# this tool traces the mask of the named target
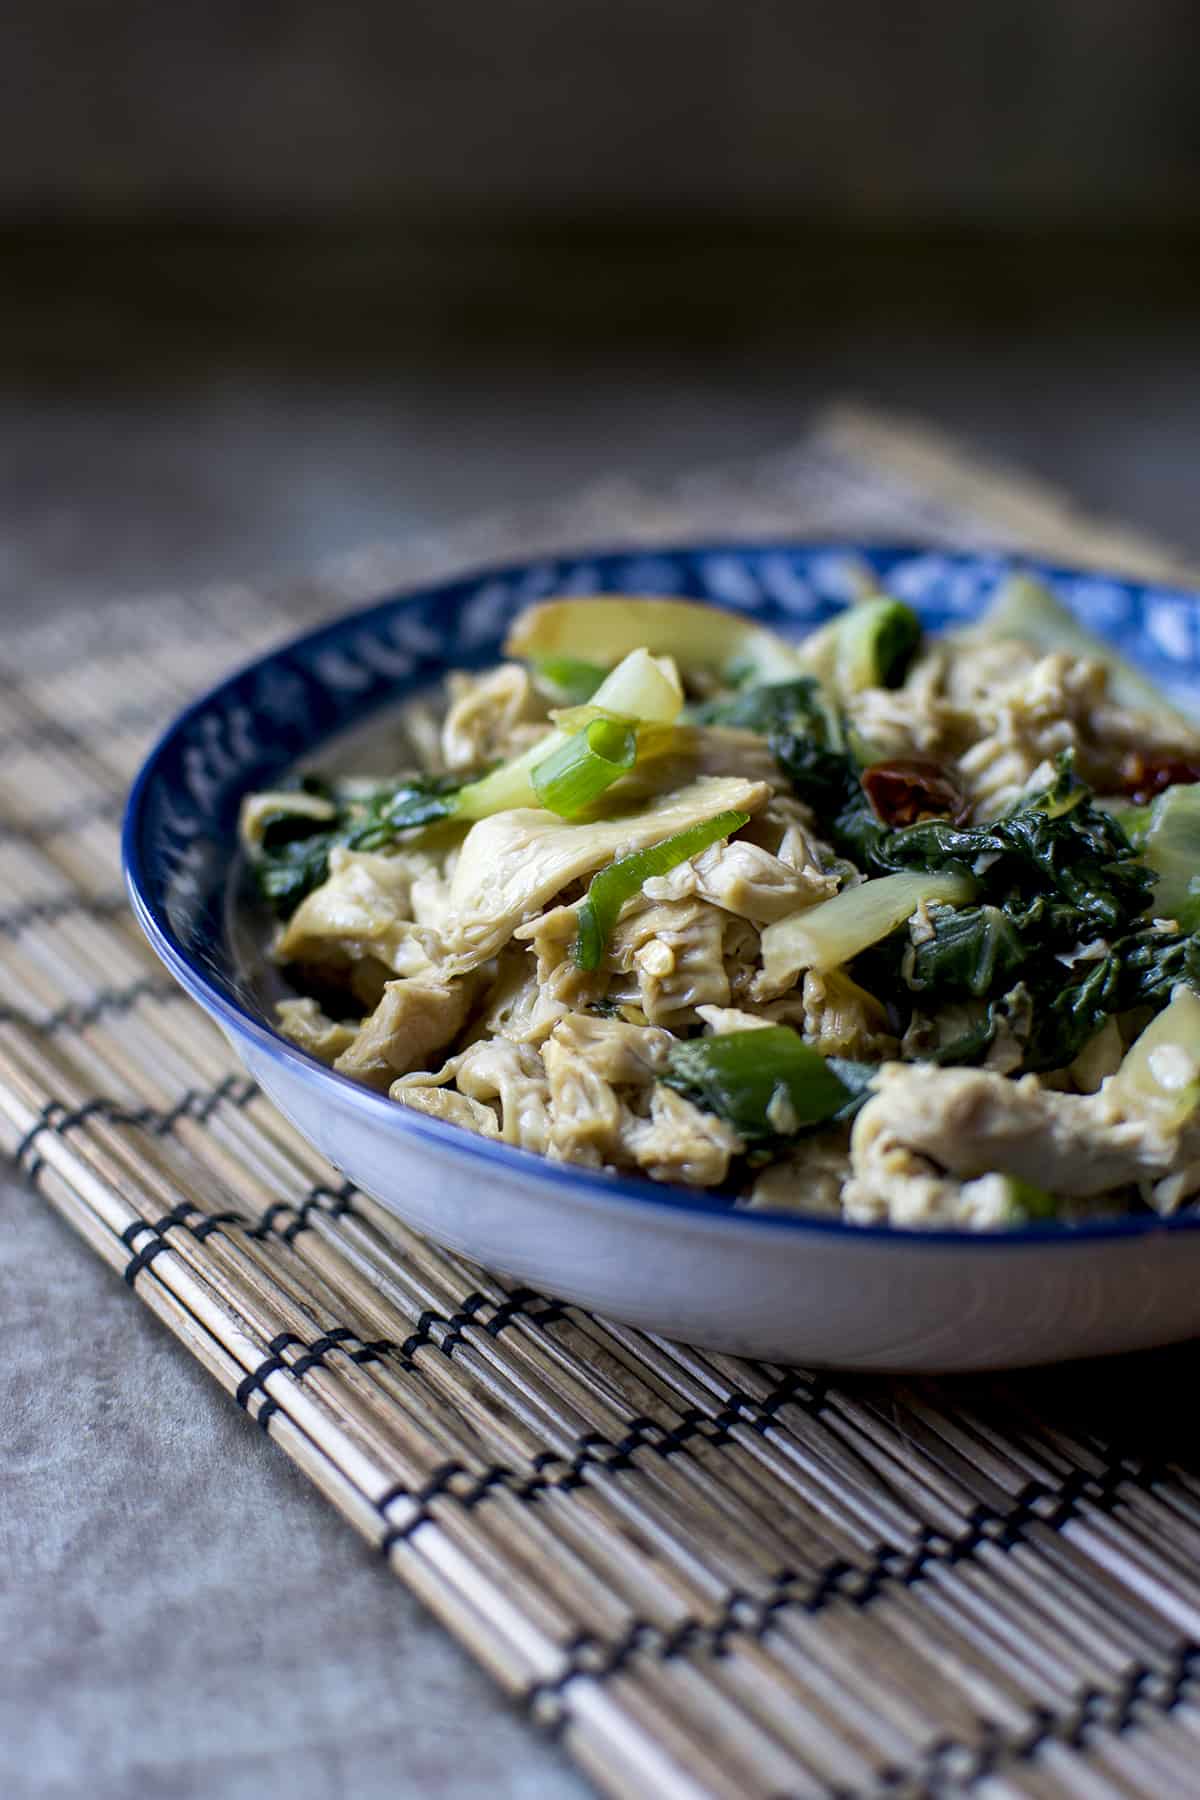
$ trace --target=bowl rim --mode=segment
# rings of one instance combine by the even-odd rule
[[[574,548],[477,566],[406,587],[335,615],[239,663],[180,710],[154,740],[131,785],[122,821],[121,861],[132,910],[156,955],[189,995],[227,1031],[253,1040],[259,1050],[308,1079],[329,1082],[371,1123],[420,1144],[527,1179],[564,1199],[689,1217],[695,1227],[729,1235],[783,1233],[912,1251],[925,1247],[992,1249],[1076,1247],[1104,1241],[1200,1231],[1200,1215],[1129,1215],[1074,1223],[1052,1220],[1001,1230],[871,1224],[782,1211],[732,1208],[726,1199],[645,1178],[618,1176],[559,1162],[415,1112],[335,1071],[276,1031],[267,1021],[222,991],[179,939],[156,901],[141,842],[148,795],[175,740],[201,715],[248,676],[280,659],[303,653],[333,631],[361,627],[392,610],[462,586],[515,578],[553,555],[556,560],[800,553],[811,556],[868,554],[894,558],[931,555],[961,567],[987,561],[1053,578],[1092,581],[1138,591],[1169,592],[1200,601],[1192,590],[1099,569],[1058,563],[1001,547],[967,550],[913,542],[731,537],[680,544]],[[719,604],[694,595],[699,604]]]

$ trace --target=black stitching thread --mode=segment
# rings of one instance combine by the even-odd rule
[[[188,1226],[188,1215],[197,1210],[192,1203],[184,1201],[155,1221],[136,1220],[120,1234],[120,1239],[132,1252],[135,1238],[148,1231],[152,1235],[151,1242],[132,1255],[122,1272],[123,1279],[130,1287],[134,1286],[138,1275],[153,1262],[154,1258],[168,1247],[165,1234],[174,1226]]]
[[[734,1590],[727,1596],[718,1619],[707,1625],[687,1620],[672,1637],[662,1638],[646,1620],[636,1623],[617,1647],[616,1665],[653,1640],[663,1660],[700,1644],[719,1657],[733,1633],[748,1632],[764,1638],[777,1612],[792,1604],[811,1614],[819,1613],[835,1596],[865,1609],[888,1583],[914,1586],[932,1563],[957,1563],[974,1555],[984,1542],[1008,1548],[1021,1541],[1022,1533],[1035,1522],[1060,1529],[1086,1500],[1107,1510],[1119,1502],[1121,1486],[1131,1480],[1128,1470],[1112,1469],[1095,1478],[1079,1471],[1056,1492],[1031,1481],[1009,1509],[976,1508],[968,1531],[952,1542],[926,1526],[912,1551],[884,1543],[864,1569],[838,1559],[821,1572],[805,1593],[797,1590],[800,1578],[788,1570],[776,1574],[773,1593],[757,1597]],[[634,1448],[649,1447],[668,1456],[679,1444],[681,1428],[666,1432],[652,1421],[639,1420],[606,1457],[598,1454],[605,1440],[591,1433],[567,1467],[580,1472],[591,1463],[615,1470],[627,1462]],[[552,1682],[533,1684],[524,1701],[534,1715],[547,1712],[547,1706],[577,1674],[603,1679],[613,1661],[611,1654],[597,1662],[591,1655],[584,1662],[575,1656]],[[1139,1704],[1169,1707],[1170,1700],[1138,1700],[1145,1680],[1154,1672],[1149,1669],[1125,1694],[1123,1712],[1135,1718]],[[1200,1646],[1185,1646],[1173,1691],[1177,1695],[1190,1677]],[[1064,1722],[1051,1720],[1035,1730],[1022,1754],[1029,1754],[1049,1731],[1060,1735]],[[475,1484],[478,1495],[505,1479],[506,1471],[495,1470]],[[534,1465],[543,1471],[559,1459],[545,1453]],[[948,1746],[961,1755],[974,1755],[973,1746],[956,1744]],[[1098,1692],[1097,1704],[1112,1705],[1113,1696]],[[542,1476],[547,1486],[565,1485]],[[648,1428],[662,1434],[656,1442]],[[684,1428],[700,1422],[685,1419]]]
[[[481,1322],[476,1319],[480,1311],[491,1304],[488,1296],[478,1290],[468,1293],[452,1313],[446,1314],[431,1308],[424,1309],[419,1316],[414,1330],[399,1347],[399,1353],[410,1364],[420,1349],[427,1347],[436,1348],[452,1358],[455,1350],[466,1341],[464,1336],[466,1325],[474,1323],[494,1338],[518,1318],[539,1326],[552,1322],[565,1315],[565,1308],[557,1301],[546,1301],[537,1313],[526,1310],[528,1301],[542,1298],[529,1289],[519,1289],[496,1308],[492,1319]],[[443,1334],[439,1337],[434,1334],[440,1329]]]
[[[118,891],[105,895],[91,896],[76,892],[53,896],[26,903],[0,915],[0,933],[15,937],[32,924],[51,923],[73,914],[80,914],[105,920],[126,910],[128,902],[123,892]]]
[[[455,1349],[465,1341],[464,1332],[467,1325],[474,1322],[476,1314],[490,1303],[487,1296],[475,1289],[465,1297],[454,1312],[447,1315],[432,1309],[424,1309],[418,1317],[414,1331],[399,1346],[399,1355],[411,1364],[418,1350],[424,1347],[437,1348],[451,1358]],[[438,1327],[444,1328],[444,1335],[439,1339],[433,1335]]]
[[[248,1411],[251,1397],[257,1392],[263,1401],[254,1417],[265,1430],[271,1416],[280,1409],[280,1404],[265,1392],[265,1381],[273,1372],[284,1371],[301,1381],[311,1369],[325,1366],[325,1359],[334,1349],[340,1349],[358,1364],[378,1360],[396,1348],[390,1339],[363,1341],[356,1332],[347,1327],[335,1326],[309,1344],[289,1331],[281,1332],[267,1344],[267,1356],[239,1382],[234,1396],[239,1406]],[[287,1361],[284,1352],[295,1347],[302,1353],[292,1362]]]
[[[632,1456],[637,1449],[649,1448],[669,1457],[687,1436],[694,1435],[691,1427],[672,1432],[646,1416],[635,1419],[622,1439],[613,1441],[596,1432],[586,1433],[578,1442],[578,1448],[569,1459],[548,1451],[533,1459],[534,1475],[524,1476],[500,1464],[469,1480],[470,1486],[462,1490],[439,1486],[437,1493],[448,1492],[464,1510],[470,1510],[500,1486],[521,1500],[532,1501],[550,1489],[568,1493],[583,1484],[585,1468],[594,1467],[612,1474],[633,1467]],[[417,1503],[417,1511],[404,1525],[390,1528],[381,1547],[385,1551],[400,1537],[408,1536],[431,1517],[424,1505],[423,1494],[398,1483],[377,1503],[381,1511],[402,1495]],[[397,1348],[403,1357],[411,1338]],[[560,1464],[561,1470],[549,1475],[547,1471]],[[424,1332],[422,1342],[432,1342]]]
[[[77,832],[96,822],[110,822],[120,816],[124,803],[122,795],[112,794],[62,809],[57,813],[46,814],[35,820],[0,820],[0,842],[15,841],[38,844],[54,837]]]
[[[26,1165],[25,1159],[43,1132],[54,1128],[58,1116],[67,1112],[64,1103],[51,1099],[41,1108],[36,1121],[24,1134],[12,1154],[12,1160],[17,1169],[22,1169],[31,1180],[36,1180],[42,1166],[42,1158],[35,1154]]]
[[[48,713],[40,713],[23,726],[17,726],[0,733],[0,752],[21,749],[35,750],[44,746],[53,746],[74,751],[91,751],[96,745],[109,742],[115,733],[149,733],[167,717],[171,709],[160,702],[150,703],[142,701],[120,706],[87,729],[70,725]]]
[[[521,1287],[514,1290],[505,1301],[500,1304],[484,1328],[492,1337],[498,1337],[505,1328],[517,1319],[522,1317],[538,1326],[543,1326],[556,1322],[565,1316],[565,1307],[558,1301],[545,1301],[536,1314],[526,1310],[529,1301],[540,1302],[543,1297],[527,1287]]]
[[[310,1215],[315,1212],[334,1218],[342,1217],[351,1210],[351,1197],[354,1191],[353,1183],[345,1182],[340,1188],[334,1189],[325,1184],[317,1184],[296,1211],[296,1217],[280,1234],[285,1242],[292,1244],[300,1233],[310,1227]]]
[[[1140,1722],[1142,1715],[1167,1716],[1180,1704],[1199,1669],[1200,1646],[1189,1640],[1179,1648],[1166,1692],[1157,1700],[1146,1693],[1147,1686],[1163,1673],[1143,1663],[1135,1666],[1112,1693],[1093,1687],[1084,1692],[1076,1706],[1056,1718],[1047,1708],[1031,1708],[1029,1730],[1009,1738],[994,1725],[987,1731],[981,1744],[969,1745],[953,1739],[940,1740],[908,1773],[931,1784],[951,1778],[960,1786],[973,1784],[1011,1764],[1028,1762],[1050,1738],[1079,1752],[1110,1736],[1119,1736]]]
[[[258,1365],[239,1382],[234,1395],[236,1403],[244,1410],[248,1411],[250,1398],[256,1392],[262,1393],[264,1401],[269,1399],[263,1384],[270,1375],[288,1367],[283,1358],[282,1351],[292,1345],[302,1344],[302,1340],[287,1331],[274,1337],[267,1346],[268,1354]]]
[[[347,1327],[335,1327],[314,1341],[295,1362],[289,1365],[290,1371],[297,1379],[301,1379],[311,1368],[324,1366],[324,1360],[328,1352],[356,1339],[357,1334]]]
[[[169,1247],[164,1238],[156,1237],[140,1251],[133,1256],[122,1272],[124,1281],[132,1288],[135,1284],[137,1275],[150,1265],[153,1259]]]
[[[378,1547],[381,1554],[386,1558],[395,1544],[403,1541],[430,1518],[428,1507],[438,1497],[452,1492],[450,1484],[456,1477],[469,1474],[459,1461],[450,1460],[436,1468],[428,1479],[420,1487],[413,1489],[397,1484],[378,1504],[380,1512],[399,1498],[407,1498],[416,1505],[416,1513],[403,1524],[391,1525],[384,1531]]]
[[[236,1211],[224,1211],[205,1215],[196,1223],[189,1227],[195,1239],[199,1242],[203,1242],[215,1230],[226,1224],[240,1225],[245,1223],[244,1216]]]
[[[284,1212],[289,1213],[294,1210],[292,1202],[280,1201],[271,1204],[253,1224],[246,1226],[247,1236],[261,1240],[266,1238],[274,1228],[276,1217]]]
[[[123,988],[101,990],[86,1004],[72,1002],[60,1007],[38,1023],[38,1029],[50,1033],[66,1028],[81,1030],[97,1022],[107,1014],[122,1014],[132,1009],[140,1000],[150,998],[162,1000],[185,996],[183,990],[170,977],[151,975],[142,977]]]
[[[1150,1480],[1152,1472],[1112,1466],[1096,1476],[1075,1469],[1056,1490],[1031,1482],[1007,1512],[977,1506],[963,1535],[949,1543],[928,1529],[910,1553],[885,1543],[865,1570],[838,1560],[821,1572],[805,1596],[795,1592],[796,1577],[784,1570],[775,1577],[775,1592],[760,1598],[732,1590],[712,1625],[688,1620],[666,1637],[646,1620],[634,1620],[622,1638],[610,1646],[581,1634],[561,1675],[526,1692],[528,1710],[553,1730],[562,1722],[561,1691],[579,1674],[606,1680],[639,1650],[653,1647],[664,1661],[701,1644],[720,1657],[731,1633],[766,1634],[777,1611],[796,1603],[815,1614],[836,1595],[862,1608],[890,1581],[914,1584],[932,1562],[962,1562],[987,1543],[1010,1549],[1034,1521],[1060,1531],[1085,1499],[1110,1508],[1125,1482]],[[533,1477],[496,1467],[472,1478],[460,1463],[447,1463],[415,1491],[398,1482],[380,1500],[380,1512],[402,1497],[415,1504],[406,1525],[389,1526],[380,1547],[385,1553],[430,1519],[430,1502],[447,1495],[469,1510],[500,1486],[525,1499],[536,1499],[542,1490],[576,1488],[588,1467],[621,1472],[641,1448],[669,1457],[697,1436],[721,1445],[737,1423],[764,1432],[787,1400],[802,1399],[800,1376],[788,1375],[759,1401],[736,1389],[714,1414],[688,1407],[671,1428],[647,1417],[635,1418],[619,1441],[589,1432],[560,1474],[546,1474],[561,1457],[547,1452],[535,1459]],[[1168,1695],[1159,1700],[1143,1691],[1156,1670],[1138,1669],[1115,1697],[1095,1689],[1070,1719],[1035,1718],[1019,1745],[940,1743],[927,1754],[927,1769],[931,1779],[955,1756],[955,1776],[968,1758],[974,1778],[1000,1760],[1030,1756],[1049,1734],[1078,1742],[1095,1730],[1123,1730],[1145,1710],[1170,1710],[1194,1675],[1200,1647],[1185,1645]],[[332,1350],[357,1341],[349,1327],[336,1327],[306,1346],[288,1331],[271,1341],[267,1356],[237,1386],[236,1400],[246,1411],[256,1390],[261,1396],[256,1422],[266,1430],[280,1405],[264,1389],[264,1381],[280,1369],[302,1378]],[[397,1351],[408,1357],[421,1345],[437,1346],[450,1355],[488,1300],[476,1290],[448,1317],[427,1308],[403,1346],[384,1338],[344,1352],[360,1364]],[[152,1239],[125,1267],[130,1284],[162,1249],[167,1228],[183,1226],[202,1238],[222,1222],[244,1222],[237,1213],[219,1213],[188,1222],[193,1207],[185,1202],[159,1220],[136,1220],[121,1236],[128,1245],[148,1230]],[[122,1110],[100,1100],[68,1114],[59,1102],[49,1102],[15,1154],[22,1159],[44,1129],[68,1130],[98,1112],[110,1118]],[[537,1315],[526,1308],[534,1293],[518,1288],[483,1327],[495,1336],[520,1315],[536,1324],[562,1315],[561,1304],[551,1300]],[[142,1108],[136,1120],[163,1128],[197,1103],[209,1109],[231,1091],[229,1078],[208,1095],[189,1094],[169,1115]],[[330,1198],[338,1212],[349,1208],[350,1183],[337,1191],[318,1183],[297,1213],[297,1229],[302,1213]],[[291,1204],[276,1201],[253,1229],[265,1232]],[[303,1354],[291,1365],[281,1352],[298,1344]],[[1114,1724],[1093,1716],[1115,1706]],[[440,1346],[433,1334],[439,1325],[447,1329]],[[471,1481],[466,1489],[454,1490],[457,1477]]]
[[[239,1107],[246,1105],[259,1090],[251,1078],[230,1074],[210,1090],[189,1089],[173,1107],[165,1111],[151,1107],[129,1108],[105,1096],[95,1096],[73,1110],[68,1110],[63,1102],[56,1100],[46,1102],[35,1125],[26,1132],[13,1153],[13,1161],[34,1179],[43,1164],[40,1156],[25,1164],[25,1159],[36,1140],[48,1130],[61,1137],[99,1117],[109,1124],[147,1129],[158,1135],[167,1135],[183,1117],[190,1116],[198,1122],[204,1122],[226,1098]]]
[[[24,1009],[6,1004],[0,1007],[0,1022],[15,1024],[24,1029],[45,1034],[53,1034],[65,1028],[77,1031],[96,1023],[106,1014],[128,1012],[140,999],[152,997],[161,1000],[185,997],[183,991],[171,978],[164,976],[144,976],[124,988],[102,990],[86,1003],[69,1002],[40,1018]]]
[[[638,1618],[611,1646],[582,1633],[570,1645],[567,1665],[553,1681],[531,1686],[525,1697],[530,1713],[551,1731],[563,1723],[562,1690],[578,1675],[607,1680],[640,1650],[653,1650],[663,1661],[700,1645],[721,1656],[731,1635],[749,1630],[763,1637],[777,1612],[793,1603],[817,1613],[836,1595],[865,1608],[891,1580],[912,1586],[932,1562],[956,1563],[972,1556],[984,1542],[1010,1549],[1034,1521],[1061,1530],[1085,1499],[1110,1508],[1124,1483],[1151,1481],[1154,1471],[1111,1467],[1096,1475],[1074,1469],[1056,1489],[1032,1481],[1007,1512],[977,1506],[963,1535],[949,1543],[927,1529],[913,1551],[882,1545],[865,1570],[837,1560],[819,1574],[806,1596],[795,1592],[796,1577],[785,1570],[776,1577],[774,1593],[758,1598],[734,1589],[711,1624],[686,1619],[671,1635]],[[759,1401],[735,1388],[714,1415],[689,1407],[671,1428],[643,1415],[615,1443],[594,1432],[586,1435],[560,1475],[548,1476],[545,1471],[564,1459],[548,1451],[537,1457],[529,1478],[497,1466],[472,1479],[459,1463],[446,1463],[415,1491],[398,1482],[378,1502],[381,1512],[402,1496],[415,1504],[405,1524],[388,1527],[380,1546],[384,1553],[430,1519],[430,1502],[447,1495],[468,1511],[500,1486],[529,1501],[548,1488],[570,1490],[590,1466],[618,1472],[643,1448],[668,1458],[698,1435],[710,1443],[725,1443],[738,1422],[765,1433],[779,1409],[792,1398],[823,1406],[824,1390],[803,1395],[800,1376],[788,1375]],[[1043,1711],[1031,1717],[1031,1728],[1015,1745],[992,1736],[979,1747],[944,1739],[929,1751],[921,1766],[931,1780],[945,1774],[953,1757],[955,1778],[975,1780],[998,1762],[1031,1757],[1048,1736],[1083,1744],[1099,1732],[1124,1730],[1145,1712],[1170,1712],[1195,1676],[1200,1645],[1183,1645],[1168,1693],[1158,1699],[1144,1690],[1162,1672],[1140,1665],[1115,1695],[1093,1689],[1071,1715],[1057,1720]],[[45,1129],[64,1132],[96,1115],[164,1130],[187,1111],[203,1116],[237,1087],[231,1076],[206,1095],[191,1091],[167,1114],[140,1108],[134,1115],[101,1098],[68,1113],[60,1101],[50,1101],[18,1146],[13,1159],[20,1162]],[[245,1411],[256,1391],[262,1398],[255,1420],[265,1430],[280,1406],[263,1387],[272,1372],[287,1370],[301,1379],[330,1352],[357,1341],[354,1331],[336,1326],[308,1346],[289,1332],[271,1340],[266,1358],[240,1382],[235,1396]],[[398,1351],[405,1356],[426,1343],[451,1353],[488,1300],[476,1290],[448,1317],[427,1309],[404,1346],[382,1338],[345,1352],[359,1363]],[[185,1202],[156,1221],[135,1221],[120,1235],[128,1247],[145,1231],[153,1240],[132,1256],[124,1274],[130,1284],[164,1247],[164,1232],[179,1224],[201,1239],[222,1223],[243,1223],[239,1213],[207,1214],[193,1224],[187,1216],[196,1208]],[[526,1309],[533,1292],[519,1288],[483,1327],[495,1336],[518,1316],[540,1325],[563,1315],[562,1305],[549,1301],[538,1314]],[[334,1212],[347,1211],[352,1187],[348,1182],[339,1191],[317,1184],[283,1237],[295,1234],[308,1210],[332,1199]],[[291,1205],[277,1201],[251,1230],[263,1234]],[[303,1354],[291,1365],[281,1353],[299,1344]],[[440,1346],[432,1333],[439,1324],[447,1329]],[[461,1476],[471,1483],[460,1492],[451,1485]],[[246,1082],[240,1104],[255,1089]]]
[[[230,1210],[204,1214],[194,1222],[188,1222],[188,1228],[197,1241],[203,1242],[212,1232],[227,1224],[241,1227],[248,1237],[263,1240],[275,1230],[279,1217],[295,1213],[296,1221],[277,1236],[290,1243],[313,1211],[320,1211],[337,1218],[353,1211],[351,1197],[356,1190],[348,1180],[335,1190],[324,1183],[314,1184],[301,1204],[282,1200],[274,1202],[253,1222],[245,1214]],[[154,1114],[151,1108],[137,1115],[123,1114],[117,1122],[152,1126],[167,1131],[183,1113],[191,1113],[197,1117],[207,1117],[213,1106],[232,1094],[226,1082],[220,1089],[203,1098],[201,1110],[196,1110],[196,1096],[165,1114]],[[73,1114],[66,1114],[60,1122],[67,1130],[84,1121],[83,1114],[113,1118],[107,1103],[93,1103]],[[232,1091],[235,1104],[243,1104],[258,1091],[253,1083],[247,1082],[248,1092]],[[55,1121],[36,1125],[27,1136],[27,1143]]]
[[[787,1590],[794,1577],[779,1576],[779,1591],[763,1599],[732,1592],[716,1624],[703,1627],[689,1620],[659,1646],[665,1658],[703,1641],[718,1655],[732,1631],[752,1629],[762,1636],[778,1609],[797,1602],[816,1612],[836,1593],[865,1607],[889,1580],[914,1584],[932,1561],[960,1562],[987,1541],[1009,1549],[1033,1521],[1061,1530],[1085,1497],[1098,1505],[1113,1505],[1122,1483],[1150,1480],[1153,1471],[1112,1467],[1095,1476],[1074,1469],[1056,1490],[1031,1482],[1007,1513],[976,1507],[966,1533],[947,1544],[928,1531],[912,1553],[884,1545],[865,1571],[837,1562],[823,1572],[806,1598]],[[548,1487],[565,1489],[577,1484],[589,1465],[615,1471],[629,1466],[635,1451],[647,1448],[667,1458],[698,1434],[713,1443],[726,1442],[735,1423],[766,1432],[777,1411],[791,1399],[802,1398],[800,1377],[789,1375],[759,1401],[735,1389],[714,1415],[689,1407],[672,1428],[642,1416],[613,1444],[597,1433],[587,1434],[563,1475],[549,1478],[544,1471],[562,1459],[549,1452],[535,1460],[536,1475],[524,1478],[498,1466],[473,1479],[468,1490],[457,1494],[449,1483],[466,1470],[448,1464],[414,1493],[399,1485],[379,1504],[384,1507],[403,1495],[416,1504],[413,1518],[385,1533],[385,1550],[425,1522],[429,1502],[447,1493],[469,1509],[501,1485],[529,1500]],[[164,1130],[189,1111],[202,1118],[238,1087],[232,1075],[207,1094],[190,1091],[168,1114],[140,1108],[134,1113],[99,1098],[68,1114],[60,1101],[50,1101],[17,1147],[13,1160],[23,1161],[40,1134],[48,1128],[64,1133],[96,1115]],[[256,1417],[263,1428],[279,1407],[262,1386],[272,1372],[287,1368],[300,1379],[332,1349],[356,1340],[349,1328],[336,1327],[308,1347],[294,1365],[285,1363],[281,1351],[302,1341],[287,1333],[272,1342],[269,1356],[239,1384],[236,1397],[245,1410],[255,1390],[264,1396]],[[656,1628],[639,1620],[616,1646],[596,1648],[583,1640],[574,1659],[554,1682],[531,1688],[527,1703],[534,1709],[581,1672],[602,1678],[651,1641]],[[193,1226],[186,1215],[195,1209],[185,1203],[157,1221],[136,1221],[121,1234],[128,1247],[145,1231],[153,1240],[131,1258],[124,1277],[130,1284],[164,1247],[163,1233],[181,1224],[201,1237],[223,1222],[241,1223],[240,1214],[207,1215]],[[427,1309],[399,1353],[407,1356],[426,1343],[451,1353],[488,1300],[476,1290],[449,1317]],[[1152,1670],[1135,1675],[1118,1702],[1117,1730],[1148,1708],[1169,1710],[1192,1676],[1195,1645],[1182,1651],[1172,1696],[1158,1702],[1142,1692]],[[519,1315],[539,1324],[562,1315],[561,1305],[549,1301],[538,1315],[524,1309],[534,1294],[521,1288],[504,1301],[484,1328],[496,1335]],[[294,1235],[308,1209],[331,1199],[337,1212],[348,1209],[350,1183],[337,1190],[316,1186],[283,1236]],[[386,1338],[346,1353],[364,1363],[398,1349]],[[1030,1754],[1049,1732],[1062,1733],[1063,1723],[1050,1720],[1030,1736],[1021,1754]],[[931,1759],[974,1754],[973,1747],[947,1742],[930,1751]],[[256,1230],[267,1230],[290,1205],[282,1201],[267,1209]],[[1086,1707],[1071,1729],[1077,1734],[1092,1729]],[[1110,1707],[1115,1697],[1096,1692],[1085,1705]],[[242,1083],[240,1104],[255,1091],[253,1083]],[[439,1324],[447,1329],[439,1346],[433,1332]],[[823,1391],[806,1404],[824,1404]]]
[[[246,1235],[263,1241],[273,1233],[289,1244],[307,1227],[314,1212],[337,1218],[353,1212],[352,1197],[356,1190],[352,1182],[346,1181],[335,1189],[324,1183],[317,1183],[310,1189],[302,1202],[278,1201],[271,1203],[257,1219],[246,1226]],[[296,1215],[282,1231],[277,1230],[278,1219],[289,1214]]]
[[[202,1124],[225,1099],[240,1107],[245,1105],[260,1091],[252,1078],[231,1073],[210,1089],[188,1089],[174,1106],[165,1110],[149,1106],[130,1108],[106,1096],[93,1097],[71,1112],[64,1110],[54,1122],[42,1127],[64,1136],[95,1118],[101,1118],[108,1124],[146,1129],[157,1135],[167,1135],[182,1118],[189,1117]]]
[[[1138,1721],[1141,1711],[1168,1714],[1178,1704],[1200,1668],[1200,1645],[1188,1642],[1180,1648],[1167,1692],[1157,1701],[1145,1694],[1146,1686],[1159,1672],[1143,1664],[1136,1667],[1113,1694],[1092,1687],[1075,1708],[1057,1718],[1046,1708],[1031,1708],[1028,1730],[1007,1738],[992,1726],[979,1746],[948,1738],[938,1741],[913,1767],[894,1770],[894,1783],[915,1775],[929,1783],[952,1776],[959,1782],[975,1782],[1001,1762],[1027,1761],[1049,1736],[1079,1748],[1106,1732],[1119,1733]],[[688,1618],[668,1634],[646,1619],[634,1617],[623,1634],[609,1645],[583,1632],[564,1647],[566,1662],[556,1677],[530,1685],[521,1700],[536,1725],[554,1735],[565,1723],[564,1689],[579,1676],[603,1683],[639,1652],[651,1653],[663,1664],[691,1649],[703,1648],[716,1657],[726,1654],[729,1637],[747,1630],[762,1638],[776,1613],[799,1599],[790,1589],[797,1577],[784,1570],[775,1577],[776,1593],[759,1597],[734,1589],[727,1595],[717,1619],[707,1624]],[[845,1563],[831,1565],[803,1603],[806,1612],[819,1612],[836,1594],[864,1604],[856,1593],[845,1594],[844,1580],[855,1572]]]

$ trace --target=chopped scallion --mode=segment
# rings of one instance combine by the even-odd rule
[[[746,813],[729,809],[646,848],[616,860],[593,877],[578,917],[578,932],[574,952],[576,965],[586,971],[598,968],[608,939],[625,902],[636,894],[647,879],[662,875],[745,826],[750,816]]]
[[[647,724],[671,725],[682,709],[683,699],[676,672],[640,648],[630,653],[604,680],[591,698],[590,706],[598,712]],[[503,810],[540,804],[531,774],[567,743],[569,732],[557,727],[523,753],[461,789],[454,811],[456,818],[476,821]],[[584,720],[569,722],[583,725]]]
[[[856,1089],[841,1078],[828,1061],[789,1026],[769,1026],[679,1042],[671,1047],[664,1083],[727,1122],[747,1144],[785,1137],[833,1118],[853,1101]]]
[[[636,733],[631,723],[596,717],[531,770],[531,779],[539,804],[562,817],[570,818],[585,810],[615,781],[634,766],[637,753]]]

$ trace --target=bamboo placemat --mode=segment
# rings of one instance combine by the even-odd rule
[[[602,1791],[622,1796],[979,1796],[1157,1800],[1200,1793],[1200,1454],[1194,1430],[1197,1357],[1191,1349],[1087,1369],[971,1383],[848,1379],[737,1361],[669,1344],[505,1283],[419,1240],[320,1161],[232,1062],[223,1038],[158,970],[122,901],[116,852],[119,805],[149,736],[185,699],[259,647],[357,597],[481,558],[578,543],[777,531],[1007,544],[1178,577],[1179,560],[1130,534],[1094,525],[1033,484],[983,468],[926,431],[841,410],[787,454],[650,493],[615,484],[544,515],[485,521],[450,537],[347,557],[309,583],[162,596],[45,623],[6,643],[0,675],[0,971],[0,1141],[35,1185],[357,1528],[543,1730],[556,1732]]]

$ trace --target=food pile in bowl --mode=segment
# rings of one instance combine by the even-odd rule
[[[905,603],[875,588],[798,644],[732,613],[675,599],[559,599],[531,607],[512,626],[499,667],[450,676],[436,727],[421,732],[423,764],[382,783],[307,774],[244,803],[240,834],[260,896],[278,918],[272,953],[294,990],[277,1008],[283,1033],[339,1072],[423,1113],[562,1162],[723,1193],[736,1204],[911,1226],[1002,1227],[1028,1220],[1182,1208],[1200,1190],[1200,731],[1028,577],[1013,577],[981,625],[929,638]]]

